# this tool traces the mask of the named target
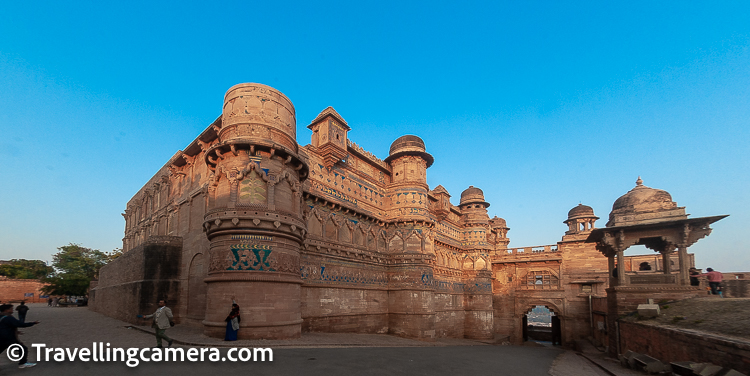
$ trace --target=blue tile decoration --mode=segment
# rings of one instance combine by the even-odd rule
[[[364,268],[356,263],[334,260],[328,260],[321,262],[311,261],[301,263],[300,268],[301,279],[307,284],[348,285],[354,285],[368,287],[386,287],[388,283],[387,273],[383,270],[379,270],[372,268]]]
[[[268,258],[273,251],[270,246],[266,245],[250,244],[239,244],[230,246],[230,252],[231,264],[225,270],[232,271],[250,270],[255,271],[276,271],[276,269],[269,264]]]

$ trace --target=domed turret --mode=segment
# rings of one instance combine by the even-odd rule
[[[507,249],[507,245],[509,244],[510,240],[507,236],[507,234],[510,229],[507,225],[506,220],[500,217],[494,216],[489,222],[491,229],[498,235],[495,239],[496,246],[495,251],[501,251]]]
[[[595,221],[600,218],[595,216],[593,209],[589,206],[580,203],[569,211],[567,220],[563,222],[569,226],[569,230],[565,234],[567,235],[588,234],[594,227]],[[569,239],[564,236],[562,240],[575,240],[573,239]]]
[[[624,226],[630,225],[654,223],[687,218],[684,207],[678,207],[676,202],[673,201],[671,196],[667,191],[651,188],[644,185],[640,177],[639,177],[634,188],[616,200],[611,211],[607,227]]]
[[[580,217],[587,217],[595,215],[593,210],[590,206],[584,205],[579,203],[579,205],[570,210],[568,214],[568,220],[573,219]]]
[[[493,229],[500,228],[507,228],[507,224],[505,219],[496,216],[491,219],[490,220],[490,224]]]
[[[390,165],[392,174],[391,177],[391,183],[395,185],[417,187],[424,191],[419,193],[426,193],[429,188],[426,182],[426,169],[431,166],[434,160],[432,156],[425,151],[425,145],[420,137],[412,135],[407,135],[397,138],[391,145],[390,150],[390,154],[384,161]]]
[[[482,190],[473,186],[471,186],[463,191],[461,195],[460,202],[460,206],[471,204],[480,204],[485,205],[485,208],[491,205],[485,201],[484,195]]]
[[[389,155],[385,160],[387,164],[399,157],[407,155],[415,155],[420,157],[426,161],[426,167],[430,167],[434,163],[434,158],[428,153],[426,153],[425,145],[423,141],[420,137],[413,135],[404,135],[395,140],[391,145]]]

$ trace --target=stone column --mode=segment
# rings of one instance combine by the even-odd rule
[[[625,273],[624,250],[618,250],[617,253],[617,264],[618,272],[617,274],[618,286],[622,286],[626,285]]]
[[[663,250],[662,255],[662,260],[664,267],[664,274],[668,275],[671,274],[671,265],[669,257],[669,252]]]
[[[681,245],[678,247],[679,267],[679,280],[678,282],[680,285],[689,286],[689,276],[687,254],[687,248],[685,245]]]

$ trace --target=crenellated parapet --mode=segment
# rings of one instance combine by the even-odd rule
[[[362,147],[348,139],[347,140],[347,144],[350,152],[355,153],[366,159],[382,169],[388,171],[388,165],[383,161],[370,152],[362,148]]]

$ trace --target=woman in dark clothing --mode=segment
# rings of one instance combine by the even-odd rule
[[[701,274],[696,268],[690,268],[689,271],[690,285],[693,286],[700,286],[700,282],[698,278]]]
[[[241,320],[240,313],[240,308],[238,304],[233,300],[232,309],[230,313],[225,320],[227,323],[225,338],[225,341],[236,341],[239,328],[239,324]]]

